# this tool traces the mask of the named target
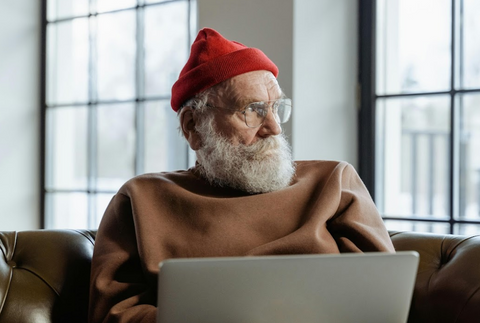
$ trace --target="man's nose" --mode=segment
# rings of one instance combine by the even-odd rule
[[[276,111],[271,107],[269,109],[264,121],[260,127],[258,134],[263,137],[273,136],[278,135],[282,132],[282,130],[281,126],[278,121],[278,117],[275,117]]]

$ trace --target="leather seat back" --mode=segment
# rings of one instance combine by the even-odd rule
[[[36,230],[16,232],[0,232],[0,248],[4,256],[0,261],[0,322],[18,323],[35,322],[43,323],[56,322],[87,322],[87,316],[91,259],[93,252],[95,231],[79,230]]]
[[[0,261],[0,323],[55,323],[66,322],[70,323],[87,322],[90,270],[96,231],[80,230],[35,230],[16,232],[0,232],[0,248],[4,256]],[[420,261],[408,323],[446,322],[467,323],[480,321],[480,236],[461,236],[406,232],[389,232],[396,250],[416,250],[420,255]]]
[[[420,259],[408,323],[448,322],[465,323],[480,322],[480,236],[465,236],[407,232],[390,232],[393,243],[397,251],[404,250],[416,250],[420,255]]]

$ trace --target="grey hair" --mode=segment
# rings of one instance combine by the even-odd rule
[[[194,112],[199,118],[200,122],[205,122],[209,116],[211,119],[213,111],[208,105],[208,101],[210,96],[217,95],[217,86],[212,87],[197,94],[193,97],[184,102],[177,111],[177,115],[179,122],[178,131],[183,135],[182,127],[180,123],[180,117],[183,107],[192,107]]]
[[[208,106],[207,107],[208,100],[211,95],[215,95],[216,93],[215,87],[212,87],[197,94],[193,97],[189,99],[182,104],[177,112],[178,117],[184,107],[193,107],[196,112],[199,113],[203,113],[207,110]]]

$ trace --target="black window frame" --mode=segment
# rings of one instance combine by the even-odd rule
[[[91,195],[104,193],[113,195],[117,191],[110,190],[90,189],[90,183],[86,190],[70,189],[52,189],[47,187],[47,109],[60,108],[64,106],[88,106],[90,110],[104,104],[131,103],[135,105],[135,130],[136,134],[135,151],[135,175],[143,173],[144,151],[142,137],[144,130],[142,126],[143,110],[140,106],[144,103],[165,100],[170,100],[170,96],[146,96],[140,97],[139,87],[143,86],[143,68],[138,67],[143,62],[141,45],[143,41],[144,8],[167,5],[176,2],[186,2],[188,6],[188,31],[187,48],[189,49],[194,36],[193,32],[195,27],[192,23],[192,15],[193,9],[196,4],[196,0],[168,0],[152,3],[147,3],[143,0],[137,0],[135,6],[93,14],[91,9],[88,14],[57,19],[52,21],[48,21],[48,0],[41,0],[40,62],[40,98],[39,151],[39,193],[40,229],[46,228],[47,222],[46,214],[47,202],[47,193],[71,193],[75,192],[86,193],[88,197],[88,218],[89,226],[92,226],[92,215],[94,206]],[[125,11],[135,10],[137,29],[141,20],[142,32],[136,32],[136,53],[135,82],[136,89],[134,98],[127,100],[103,100],[93,99],[90,92],[88,102],[48,105],[47,100],[47,33],[48,25],[80,18],[88,18]],[[94,152],[97,138],[95,131],[91,131],[92,123],[91,117],[94,113],[89,112],[88,128],[89,126],[88,160],[87,175],[89,179],[96,174],[96,156]],[[189,148],[185,145],[187,159],[185,162],[186,166],[191,162]],[[89,0],[89,9],[93,8],[93,1]],[[89,87],[93,86],[90,79]]]
[[[451,53],[450,82],[448,91],[407,93],[397,94],[378,95],[376,91],[376,34],[377,30],[376,21],[377,14],[376,7],[376,0],[358,0],[358,60],[359,64],[358,75],[359,98],[358,127],[358,148],[359,174],[374,200],[378,189],[376,185],[376,163],[375,159],[376,151],[376,99],[413,97],[439,95],[450,95],[450,138],[449,143],[450,147],[449,190],[449,219],[440,219],[414,216],[404,217],[382,216],[384,220],[389,220],[411,222],[445,223],[449,225],[449,233],[454,234],[456,224],[474,224],[480,226],[480,218],[476,220],[460,219],[458,202],[459,190],[458,159],[455,155],[458,151],[458,118],[456,98],[461,94],[472,93],[480,93],[480,89],[456,89],[455,79],[456,63],[456,36],[457,14],[456,10],[459,9],[459,15],[463,15],[463,0],[451,0]]]

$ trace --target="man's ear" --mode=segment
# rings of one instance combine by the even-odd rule
[[[197,119],[192,107],[185,106],[187,107],[183,107],[180,116],[180,121],[181,129],[192,150],[197,151],[201,146],[201,139],[199,134],[196,130],[195,126],[196,126]]]

